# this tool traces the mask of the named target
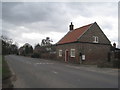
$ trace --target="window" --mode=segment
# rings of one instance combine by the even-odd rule
[[[75,49],[71,49],[71,57],[75,57]]]
[[[62,50],[59,50],[59,55],[61,58],[62,54]]]
[[[98,37],[97,36],[93,36],[94,40],[93,42],[96,43],[98,43]]]

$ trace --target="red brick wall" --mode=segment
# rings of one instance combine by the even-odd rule
[[[106,45],[94,44],[81,44],[79,45],[79,49],[84,55],[85,53],[85,61],[82,63],[86,63],[87,65],[87,63],[91,64],[95,64],[103,62],[107,62],[108,60],[108,54],[110,51],[110,45]]]
[[[92,44],[84,43],[72,43],[74,44],[70,44],[58,45],[57,48],[57,59],[61,60],[65,60],[65,50],[68,50],[69,58],[69,62],[78,63],[80,62],[80,58],[79,54],[80,52],[85,55],[85,61],[82,62],[85,64],[95,64],[103,62],[107,62],[108,60],[108,52],[110,52],[110,46],[108,45]],[[75,57],[71,57],[70,54],[70,49],[75,49]],[[62,50],[62,57],[59,57],[59,50]]]
[[[78,54],[77,51],[78,53],[78,43],[73,44],[75,43],[73,43],[71,44],[58,45],[56,51],[57,49],[57,59],[62,60],[66,61],[65,60],[65,51],[68,50],[68,53],[69,57],[68,55],[69,61],[70,62],[76,62],[77,59],[78,61],[78,56],[77,58]],[[76,51],[75,56],[77,57],[71,57],[70,54],[71,49],[75,49],[75,53]],[[59,50],[62,50],[62,57],[59,57]]]

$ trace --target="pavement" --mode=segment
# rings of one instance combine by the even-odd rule
[[[20,56],[10,55],[5,57],[12,71],[14,76],[13,79],[13,83],[15,88],[118,88],[118,69],[106,68],[97,68],[96,66],[92,65],[76,65],[72,64],[64,63],[57,61],[50,60],[38,59],[26,57]]]

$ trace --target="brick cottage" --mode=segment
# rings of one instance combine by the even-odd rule
[[[57,44],[56,48],[57,54],[57,59],[60,60],[64,60],[66,62],[80,63],[89,64],[96,64],[104,62],[108,62],[110,57],[109,52],[110,54],[111,43],[104,33],[103,32],[96,22],[95,22],[91,24],[86,25],[79,28],[74,29],[74,26],[71,21],[71,25],[69,27],[70,30],[69,31]]]

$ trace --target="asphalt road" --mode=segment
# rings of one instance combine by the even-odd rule
[[[98,68],[89,66],[77,65],[75,65],[64,63],[57,61],[47,60],[31,58],[20,56],[10,55],[5,57],[13,73],[14,74],[16,75],[14,83],[15,88],[118,88],[118,74],[116,69],[106,69],[108,68],[102,69]]]

